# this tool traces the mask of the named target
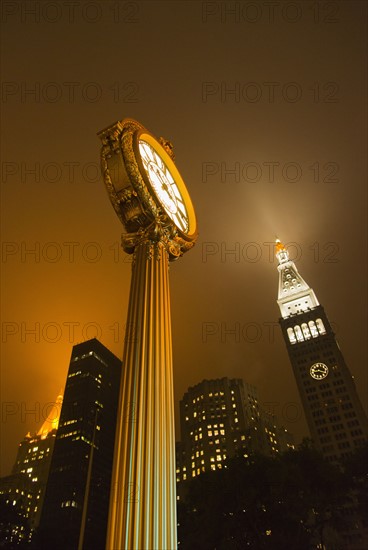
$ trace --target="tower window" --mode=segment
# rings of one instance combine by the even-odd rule
[[[301,326],[305,340],[307,340],[311,338],[311,334],[309,330],[308,325],[305,323],[304,322]]]
[[[297,343],[296,342],[296,339],[293,328],[289,327],[287,330],[288,335],[290,343],[293,344]]]
[[[303,336],[302,331],[299,325],[297,325],[294,327],[294,331],[298,341],[302,341],[304,340]]]
[[[309,321],[309,323],[308,324],[313,338],[314,338],[318,337],[318,331],[314,321]]]
[[[321,319],[320,318],[316,320],[316,325],[319,333],[322,334],[326,334],[326,331],[323,323]]]

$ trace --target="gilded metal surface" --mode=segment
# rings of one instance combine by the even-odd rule
[[[171,261],[178,258],[186,251],[193,247],[194,243],[185,241],[179,237],[173,224],[167,222],[166,218],[160,217],[146,227],[142,228],[135,233],[122,233],[122,246],[125,252],[134,254],[133,262],[135,259],[135,249],[140,243],[147,242],[155,248],[163,246],[168,253]],[[160,254],[157,258],[160,259]]]
[[[133,255],[132,278],[130,293],[123,361],[123,376],[117,423],[106,550],[175,550],[177,545],[175,442],[171,328],[168,262],[178,258],[193,246],[197,235],[195,214],[189,195],[175,166],[174,171],[182,184],[182,195],[189,209],[192,228],[188,222],[188,234],[183,233],[151,194],[140,172],[132,142],[142,130],[149,134],[139,123],[131,119],[125,119],[98,133],[102,141],[101,162],[105,185],[113,206],[125,229],[122,238],[123,250]],[[172,144],[162,138],[158,141],[165,150],[161,154],[169,165],[174,157]]]
[[[183,237],[179,234],[175,225],[156,202],[146,185],[139,168],[133,147],[134,134],[139,131],[147,131],[141,124],[132,119],[125,119],[98,133],[102,141],[101,160],[101,167],[105,185],[111,202],[115,211],[125,228],[125,232],[122,236],[122,243],[124,250],[128,253],[133,253],[136,245],[141,242],[146,230],[151,233],[154,226],[156,233],[160,235],[160,239],[169,253],[169,259],[174,260],[193,247],[196,238]],[[157,140],[172,159],[174,159],[173,144],[162,137]]]
[[[162,137],[160,137],[158,141],[159,141],[165,150],[173,160],[175,159],[174,148],[172,142],[169,141]]]
[[[177,546],[176,491],[174,413],[171,324],[168,267],[168,251],[160,240],[152,241],[142,236],[135,244],[135,262],[133,266],[127,325],[130,329],[126,339],[123,360],[123,377],[118,415],[106,550],[175,550]]]

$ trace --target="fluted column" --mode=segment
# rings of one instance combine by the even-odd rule
[[[107,543],[107,550],[175,550],[177,546],[175,445],[171,325],[168,272],[169,252],[167,244],[160,240],[144,239],[135,246],[127,324],[127,329],[123,361],[124,376],[122,382],[115,447]]]

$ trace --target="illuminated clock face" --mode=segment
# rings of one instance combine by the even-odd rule
[[[313,378],[317,380],[321,380],[327,377],[327,376],[329,372],[328,366],[323,363],[319,362],[314,364],[310,367],[310,374]]]
[[[189,229],[189,218],[187,209],[178,185],[169,169],[161,157],[159,153],[155,150],[154,146],[143,139],[139,139],[138,143],[139,147],[139,151],[144,168],[147,174],[148,178],[156,197],[164,210],[169,217],[182,232],[188,233]]]

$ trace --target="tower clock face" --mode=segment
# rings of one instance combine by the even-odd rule
[[[167,215],[181,232],[185,234],[191,233],[194,220],[193,207],[184,183],[172,159],[161,145],[151,134],[141,133],[137,137],[137,141],[136,154],[143,168],[143,177],[148,183],[156,200]]]
[[[314,364],[310,367],[310,373],[311,377],[317,380],[321,380],[327,377],[329,370],[326,364],[322,363],[323,362],[319,362]]]

